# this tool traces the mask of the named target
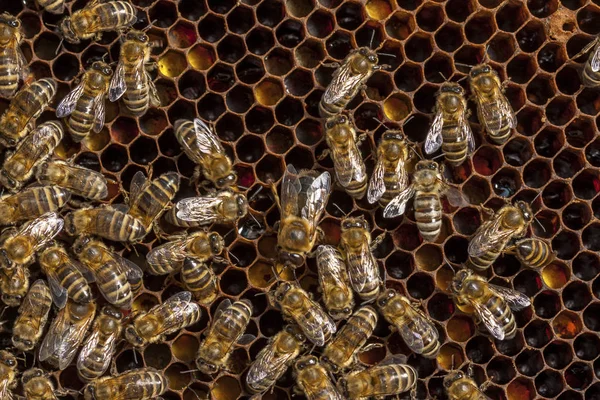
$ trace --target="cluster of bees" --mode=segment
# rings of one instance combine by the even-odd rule
[[[0,95],[13,99],[8,109],[0,118],[0,143],[6,152],[0,182],[9,193],[0,197],[0,224],[7,227],[0,235],[0,297],[7,307],[20,307],[11,334],[15,351],[37,351],[37,360],[63,371],[75,359],[85,399],[152,399],[166,392],[169,382],[162,372],[148,367],[106,377],[118,342],[123,338],[134,348],[163,341],[166,336],[200,321],[201,305],[210,306],[218,296],[218,279],[209,264],[226,250],[220,233],[192,229],[211,224],[235,224],[248,213],[248,199],[238,190],[235,170],[212,127],[199,119],[176,121],[176,136],[186,155],[198,165],[194,178],[204,176],[208,194],[172,202],[179,188],[179,175],[172,171],[149,181],[141,171],[133,177],[126,204],[92,206],[108,196],[108,180],[101,174],[51,157],[65,130],[60,119],[35,126],[35,121],[56,95],[56,84],[51,78],[29,82],[29,71],[19,47],[22,39],[20,20],[6,13],[0,16]],[[247,390],[260,398],[292,366],[298,390],[309,399],[357,399],[378,398],[416,390],[417,371],[397,355],[367,369],[360,364],[357,355],[374,347],[367,344],[380,315],[395,328],[412,352],[434,359],[440,350],[439,331],[419,306],[386,285],[372,251],[383,238],[372,238],[365,218],[348,216],[342,220],[339,246],[325,245],[319,223],[334,186],[329,172],[298,171],[288,164],[278,191],[274,183],[270,188],[281,215],[274,272],[301,267],[308,257],[316,257],[323,306],[296,282],[279,280],[266,295],[288,323],[256,356],[245,375]],[[367,135],[359,135],[344,110],[374,72],[383,68],[375,51],[365,47],[352,51],[337,68],[319,104],[329,153],[333,161],[336,181],[350,196],[382,205],[385,219],[402,216],[412,198],[418,230],[425,241],[435,241],[441,230],[443,196],[457,208],[469,203],[462,194],[444,180],[444,166],[423,157],[398,129],[385,131],[377,148],[375,168],[369,180],[359,146]],[[468,262],[456,274],[449,288],[460,309],[471,313],[498,341],[513,338],[517,329],[512,311],[530,306],[530,299],[515,290],[494,285],[474,272],[487,270],[502,253],[512,253],[527,267],[539,268],[551,262],[554,255],[547,241],[525,236],[535,218],[529,204],[519,200],[495,211],[483,208],[483,222],[470,241]],[[148,71],[155,66],[150,60],[151,42],[143,31],[129,30],[124,36],[115,72],[105,61],[94,61],[77,86],[57,105],[56,118],[66,118],[65,127],[76,143],[104,127],[105,99],[122,100],[129,113],[138,116],[161,103]],[[439,89],[433,122],[423,147],[427,156],[441,149],[448,165],[460,165],[477,146],[468,121],[469,111],[464,89],[458,83],[446,82]],[[256,337],[244,333],[254,311],[251,301],[246,299],[221,301],[197,351],[197,370],[209,375],[227,369],[235,345],[251,343]],[[493,143],[506,143],[517,122],[495,70],[484,63],[471,68],[468,79],[478,118]],[[125,0],[91,0],[84,8],[63,19],[57,28],[67,42],[99,38],[103,31],[128,29],[136,20],[134,7]],[[129,312],[135,292],[142,284],[144,272],[153,275],[180,274],[185,289],[147,311]],[[114,252],[101,239],[135,245],[152,231],[165,242],[148,252],[144,269]],[[42,368],[33,368],[20,375],[26,399],[49,400],[61,395]],[[443,379],[447,394],[453,400],[486,398],[471,376],[454,370]],[[17,358],[4,349],[0,353],[0,399],[12,399],[17,382]],[[64,13],[64,0],[37,0],[48,12]],[[36,261],[47,278],[29,284],[29,267]],[[600,53],[597,49],[586,67],[587,74],[600,70]],[[160,229],[160,219],[183,232],[168,236]],[[94,282],[107,304],[99,309],[91,286]],[[53,303],[58,311],[46,329]],[[410,172],[409,164],[414,155],[420,159]],[[59,214],[68,203],[72,211]],[[27,82],[18,92],[20,80]]]

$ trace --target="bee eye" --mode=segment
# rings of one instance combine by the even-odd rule
[[[375,63],[377,61],[375,57],[376,56],[369,56],[368,59],[370,62]]]

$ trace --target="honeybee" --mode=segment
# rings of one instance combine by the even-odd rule
[[[197,117],[194,121],[180,120],[176,121],[175,126],[175,135],[187,156],[200,167],[195,171],[195,177],[201,171],[205,179],[213,183],[219,190],[233,185],[237,182],[237,175],[233,168],[232,162],[225,152],[224,148],[220,142],[212,127],[207,124]]]
[[[39,125],[35,131],[24,139],[13,153],[7,154],[2,169],[0,169],[0,183],[6,188],[12,192],[16,192],[20,190],[24,183],[32,177],[37,166],[50,156],[63,137],[63,128],[59,121],[51,121]]]
[[[101,311],[94,321],[90,335],[86,339],[77,360],[77,367],[78,375],[82,380],[87,381],[98,378],[105,373],[108,368],[115,351],[116,345],[121,333],[122,327],[121,321],[123,316],[121,312],[111,307],[106,306]]]
[[[38,118],[49,104],[56,94],[57,84],[52,78],[45,78],[32,83],[22,88],[14,97],[5,113],[0,118],[0,144],[7,147],[14,147],[27,135],[33,126],[33,122]]]
[[[187,198],[179,201],[165,214],[165,220],[171,224],[180,227],[196,227],[213,223],[224,224],[235,223],[238,219],[242,218],[247,214],[248,206],[248,202],[245,196],[240,193],[234,193],[230,191],[221,191],[214,195]]]
[[[322,308],[319,304],[311,299],[308,293],[295,283],[289,282],[280,282],[274,291],[267,294],[272,305],[280,309],[285,319],[297,324],[307,339],[317,346],[324,346],[332,337],[335,333],[337,329],[333,320]]]
[[[48,331],[40,347],[39,354],[39,360],[44,361],[48,360],[49,363],[63,370],[69,365],[75,356],[78,348],[81,344],[94,318],[96,310],[96,306],[95,302],[83,304],[73,302],[69,300],[64,308],[60,310],[52,322]]]
[[[121,242],[136,242],[142,239],[146,234],[145,228],[140,221],[130,215],[115,209],[109,206],[102,206],[95,208],[84,208],[73,211],[69,213],[65,216],[65,232],[72,236],[89,234],[99,236],[109,240]]]
[[[294,373],[297,385],[303,393],[307,400],[344,400],[344,398],[340,393],[334,384],[327,370],[320,364],[315,356],[310,355],[299,358],[294,365]]]
[[[328,172],[324,172],[316,177],[308,171],[302,171],[298,174],[290,163],[287,168],[282,179],[281,200],[278,195],[274,183],[272,187],[273,195],[281,213],[281,218],[278,231],[278,260],[286,267],[297,268],[304,264],[306,255],[311,251],[315,244],[319,231],[318,224],[328,201],[331,190],[331,178]]]
[[[452,165],[457,166],[463,163],[466,159],[468,154],[472,153],[475,148],[475,142],[473,134],[468,121],[469,113],[464,90],[458,83],[446,82],[441,87],[436,96],[435,116],[433,122],[426,139],[424,149],[426,154],[432,154],[441,147],[447,162]]]
[[[414,352],[428,358],[436,358],[440,348],[439,334],[430,318],[423,313],[418,307],[412,305],[408,299],[398,293],[393,289],[386,289],[379,297],[377,301],[377,305],[381,313],[384,317],[399,333],[409,348]]]
[[[472,377],[467,376],[461,371],[453,371],[444,377],[443,384],[447,395],[450,400],[490,400],[489,397],[485,396],[472,378]]]
[[[383,214],[385,218],[393,218],[404,213],[408,201],[414,196],[415,217],[420,234],[426,241],[435,241],[440,234],[442,223],[442,206],[440,197],[445,195],[451,205],[459,207],[469,204],[459,190],[447,184],[443,177],[444,166],[430,160],[420,160],[416,166],[412,184],[406,189],[396,196],[385,208]]]
[[[507,247],[506,252],[511,254],[515,254],[518,259],[526,266],[534,268],[541,268],[551,263],[555,259],[556,253],[552,249],[549,243],[543,240],[536,238],[524,238]]]
[[[166,336],[194,324],[200,320],[201,314],[201,310],[199,305],[192,301],[192,294],[187,291],[183,291],[172,296],[164,302],[156,305],[147,312],[143,312],[135,317],[133,323],[126,327],[125,332],[125,337],[132,345],[140,347],[152,343],[160,342],[164,341]]]
[[[357,310],[343,327],[339,330],[334,338],[326,347],[320,360],[325,363],[335,372],[348,369],[352,366],[358,364],[358,353],[365,350],[364,346],[366,342],[372,334],[376,326],[378,318],[376,310],[370,306],[363,306]]]
[[[85,268],[87,268],[94,276],[99,290],[108,302],[120,308],[130,309],[133,296],[133,287],[136,287],[141,281],[143,276],[143,272],[135,263],[116,254],[103,243],[86,236],[80,236],[75,241],[73,245],[73,250]]]
[[[483,277],[476,275],[470,270],[463,269],[458,271],[451,284],[449,289],[455,297],[458,304],[472,307],[478,317],[493,336],[500,341],[513,338],[516,333],[516,324],[514,316],[511,310],[519,310],[529,306],[530,302],[529,298],[523,294],[515,290],[490,284]]]
[[[350,101],[365,87],[365,83],[375,71],[391,67],[387,65],[377,65],[379,60],[377,54],[372,50],[366,47],[362,47],[351,52],[344,60],[334,73],[331,81],[324,93],[319,104],[319,110],[321,117],[328,118],[341,113]]]
[[[54,14],[62,15],[64,13],[66,0],[36,0],[37,4],[43,8],[48,12]]]
[[[354,371],[340,378],[338,384],[345,399],[352,400],[375,398],[382,398],[395,395],[411,390],[416,390],[416,385],[418,377],[417,371],[411,366],[406,364],[403,357],[399,356],[392,356],[377,365],[363,370]]]
[[[109,65],[100,61],[96,61],[91,66],[84,74],[79,84],[61,101],[56,110],[56,116],[59,118],[69,117],[66,123],[72,138],[74,142],[80,142],[88,136],[92,130],[97,133],[101,131],[105,122],[105,97],[108,91],[110,82],[113,72]]]
[[[235,344],[247,344],[255,339],[254,335],[244,334],[253,312],[253,308],[251,302],[246,299],[238,300],[232,304],[229,299],[225,299],[219,305],[215,313],[204,339],[201,343],[197,355],[196,364],[199,370],[206,374],[213,374],[217,372],[221,369],[227,369],[229,358]]]
[[[506,142],[511,134],[511,130],[517,126],[517,120],[511,106],[503,92],[501,83],[497,73],[487,64],[481,64],[472,68],[470,72],[469,79],[471,90],[474,99],[477,105],[478,118],[481,124],[485,127],[490,139],[497,144],[502,144]]]
[[[342,220],[341,225],[340,249],[343,253],[347,263],[350,282],[352,287],[364,301],[372,301],[376,299],[380,292],[380,288],[382,283],[378,264],[372,252],[383,240],[383,236],[378,237],[372,243],[368,222],[362,217],[354,218],[347,217]]]
[[[0,69],[3,80],[0,83],[0,96],[10,98],[17,91],[19,80],[25,80],[29,74],[28,64],[24,55],[20,47],[24,39],[23,32],[21,28],[21,21],[17,18],[6,12],[0,14]]]
[[[48,319],[48,315],[52,304],[52,300],[50,291],[43,280],[40,279],[34,282],[19,308],[19,314],[14,324],[12,335],[12,342],[15,347],[22,351],[31,351],[36,345],[41,337]]]
[[[5,195],[0,197],[0,225],[13,225],[26,220],[37,218],[46,213],[56,211],[62,208],[70,199],[71,195],[69,191],[54,185],[49,186],[35,187],[29,187],[13,195]]]
[[[107,31],[121,31],[133,25],[137,20],[135,8],[129,2],[124,1],[91,0],[84,8],[61,20],[58,27],[59,31],[67,42],[76,44],[82,40],[93,39],[97,41],[100,40],[102,32]]]
[[[246,384],[251,393],[264,393],[280,379],[300,353],[303,347],[306,338],[290,325],[287,325],[284,329],[271,338],[267,344],[258,354],[249,369],[246,379]]]
[[[38,368],[34,368],[24,372],[21,378],[21,383],[22,381],[24,395],[26,400],[59,400],[55,393],[56,389],[46,373],[42,370]]]
[[[162,372],[153,368],[142,368],[140,369],[131,370],[116,376],[107,376],[94,380],[86,385],[84,389],[84,400],[102,400],[106,399],[117,400],[146,400],[155,399],[168,390],[168,380]]]
[[[16,307],[20,305],[23,298],[27,293],[29,288],[29,272],[28,267],[18,264],[11,268],[0,268],[0,289],[2,301],[9,307]]]
[[[522,201],[518,201],[513,205],[507,203],[494,214],[492,210],[484,209],[485,213],[489,218],[482,223],[475,233],[470,242],[468,248],[469,258],[467,264],[470,268],[481,270],[487,269],[498,257],[505,249],[511,240],[521,238],[526,232],[533,219],[533,213],[530,206],[526,203]]]
[[[397,130],[390,130],[383,134],[377,150],[377,160],[369,184],[367,195],[368,202],[372,204],[378,201],[383,208],[395,197],[409,185],[409,176],[406,168],[406,164],[410,157],[410,151],[412,146],[401,132]]]
[[[217,278],[214,272],[205,262],[199,261],[193,258],[186,258],[181,269],[181,279],[185,288],[191,292],[195,300],[202,304],[211,304],[218,295],[218,291]]]
[[[593,47],[593,52],[591,53],[586,61],[581,77],[582,84],[587,87],[596,87],[600,85],[600,79],[599,75],[600,67],[600,41],[598,37],[596,37],[577,54],[572,59],[578,58],[584,54],[589,52]]]
[[[119,62],[111,82],[109,92],[109,97],[110,101],[115,102],[124,95],[124,103],[128,110],[135,116],[141,116],[145,114],[150,105],[157,107],[161,105],[157,90],[147,70],[151,66],[150,60],[152,45],[146,33],[135,30],[131,30],[126,34],[125,41],[121,46]]]
[[[0,350],[0,398],[8,400],[12,400],[13,398],[12,392],[16,387],[17,383],[16,379],[17,371],[16,369],[17,365],[17,361],[15,357],[9,352],[4,350]]]
[[[206,261],[220,254],[224,248],[224,239],[216,232],[208,232],[200,231],[194,233],[175,236],[171,237],[173,240],[154,248],[147,254],[146,259],[149,273],[157,275],[167,274],[178,270],[182,267],[186,257],[190,257],[200,261]]]
[[[51,242],[55,236],[59,234],[63,227],[64,223],[63,219],[59,217],[56,212],[49,212],[33,220],[27,222],[17,229],[12,227],[8,232],[3,233],[2,242],[0,249],[0,257],[2,266],[10,268],[16,265],[30,265],[34,260],[36,252],[43,248]]]
[[[93,300],[92,291],[87,281],[93,282],[94,278],[86,269],[81,267],[78,262],[72,259],[63,247],[59,244],[54,244],[43,251],[39,257],[39,263],[48,280],[54,302],[59,308],[63,308],[68,298],[80,303],[87,303]]]
[[[361,140],[357,138],[355,127],[348,117],[341,115],[328,118],[325,124],[326,132],[326,141],[329,148],[319,157],[322,158],[330,153],[333,161],[337,179],[340,184],[353,198],[360,199],[364,196],[367,186],[367,179],[366,168],[358,146]]]
[[[318,270],[318,277],[323,297],[323,302],[331,317],[335,320],[344,319],[348,318],[351,314],[355,304],[353,291],[351,289],[345,262],[339,251],[334,247],[327,245],[320,245],[317,249],[316,257]]]
[[[58,160],[42,162],[36,171],[36,180],[42,184],[53,184],[68,190],[73,194],[94,200],[103,200],[108,194],[107,180],[102,174],[84,167],[74,165],[64,161]]]
[[[138,171],[134,176],[132,180],[129,201],[129,209],[128,214],[140,221],[147,231],[156,226],[154,221],[157,221],[170,205],[179,188],[180,179],[177,172],[170,172],[163,174],[156,179],[148,181],[142,171]]]

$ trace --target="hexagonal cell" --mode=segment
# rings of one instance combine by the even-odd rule
[[[270,74],[279,76],[287,74],[292,68],[294,64],[293,57],[289,51],[284,49],[278,48],[270,52],[265,58],[265,63],[266,69]]]
[[[322,140],[323,136],[323,127],[321,122],[311,119],[304,119],[298,126],[296,129],[296,135],[299,141],[307,146],[311,146],[316,144]]]
[[[563,287],[570,278],[570,272],[566,266],[558,261],[554,261],[549,265],[545,267],[542,272],[542,278],[545,284],[549,287],[554,289],[558,289]]]
[[[581,154],[568,149],[566,149],[559,154],[554,158],[553,163],[554,170],[557,175],[562,178],[571,178],[584,167],[584,161]]]
[[[415,261],[419,270],[432,271],[438,268],[443,261],[441,252],[437,247],[431,244],[425,244],[418,249],[415,255]]]
[[[158,149],[155,140],[145,137],[140,137],[134,142],[132,144],[129,150],[132,161],[138,164],[143,165],[147,165],[151,163],[158,155]]]
[[[64,81],[70,81],[78,75],[80,71],[80,64],[78,59],[74,56],[70,54],[63,54],[57,58],[57,59],[52,65],[54,75],[58,79]],[[49,73],[46,75],[41,77],[36,75],[37,80],[43,77],[48,77],[51,75]]]
[[[584,113],[590,115],[597,115],[600,110],[600,104],[595,104],[600,102],[600,95],[594,91],[586,87],[576,98],[577,108]]]
[[[577,336],[581,332],[582,328],[582,322],[578,315],[570,311],[565,310],[560,313],[556,316],[552,322],[552,326],[555,333],[557,337],[564,339],[571,339]],[[584,314],[584,321],[586,318],[586,312],[590,309],[588,308]]]
[[[293,71],[285,78],[284,83],[286,90],[292,95],[300,97],[305,95],[309,93],[313,88],[314,84],[312,75],[309,71],[302,69],[297,69]]]
[[[472,0],[451,0],[446,3],[446,14],[448,17],[450,19],[457,22],[462,22],[466,20],[471,13],[475,10],[476,6],[475,2]]]
[[[440,83],[445,82],[448,78],[452,76],[453,71],[452,64],[452,60],[448,57],[442,54],[437,54],[432,57],[428,60],[425,63],[424,69],[425,77],[429,82]]]
[[[187,48],[191,46],[196,43],[198,38],[195,26],[189,23],[185,22],[179,22],[169,30],[168,36],[170,44],[176,47],[181,48]]]
[[[528,85],[526,91],[527,95],[527,99],[533,103],[539,105],[543,105],[547,103],[549,99],[555,96],[554,82],[551,76],[541,75],[537,75]]]
[[[401,94],[394,94],[385,100],[383,105],[383,109],[385,116],[389,119],[393,121],[399,121],[403,120],[410,114],[411,110],[411,104],[409,98]]]
[[[563,211],[561,216],[564,224],[571,229],[577,230],[582,228],[590,222],[591,216],[591,211],[585,203],[581,202],[577,202],[567,206]]]
[[[430,112],[434,109],[435,103],[435,96],[438,91],[438,87],[428,84],[427,84],[420,87],[414,95],[413,102],[416,109],[424,113]]]
[[[561,307],[560,296],[556,292],[550,291],[544,291],[535,296],[533,303],[534,308],[536,315],[542,318],[548,319],[552,318],[560,311]]]
[[[542,23],[534,20],[529,22],[516,34],[517,42],[522,51],[527,52],[533,52],[540,48],[546,39],[544,27]]]
[[[290,126],[294,125],[300,121],[304,115],[304,110],[300,101],[297,100],[290,97],[286,97],[280,102],[276,108],[275,112],[278,122],[284,125]]]
[[[471,43],[478,44],[485,43],[493,34],[496,29],[493,16],[490,12],[482,11],[470,17],[465,26],[465,36]]]
[[[441,293],[436,293],[427,303],[427,310],[429,314],[434,320],[439,321],[444,321],[450,318],[453,314],[455,310],[454,304],[451,298],[446,295]]]
[[[583,360],[589,361],[595,359],[600,353],[600,340],[597,335],[589,333],[585,333],[579,336],[574,340],[573,348],[577,357]]]
[[[139,118],[139,125],[141,129],[145,134],[155,136],[163,132],[166,128],[168,124],[167,116],[165,114],[162,110],[151,109],[143,116]]]
[[[411,275],[407,282],[407,290],[409,294],[412,298],[419,299],[423,300],[429,298],[433,293],[435,289],[435,284],[433,278],[428,274],[420,273],[416,273]]]
[[[487,364],[494,354],[494,350],[493,345],[487,337],[481,336],[475,336],[469,340],[466,346],[466,354],[469,359],[473,362],[477,364]]]
[[[197,105],[198,115],[202,118],[209,121],[214,121],[227,110],[222,96],[214,93],[208,93],[200,99]],[[189,118],[193,119],[194,117]]]
[[[296,146],[290,150],[290,152],[286,155],[285,160],[286,164],[292,164],[297,168],[304,169],[308,169],[312,167],[314,163],[314,158],[310,150],[300,146]],[[337,225],[335,225],[335,229],[337,229]]]
[[[484,49],[480,48],[480,46],[477,46],[465,44],[454,54],[455,67],[462,67],[456,70],[461,73],[461,69],[469,68],[470,71],[470,65],[476,65],[480,63],[484,56]]]
[[[534,144],[535,149],[538,155],[551,158],[563,147],[564,143],[564,138],[563,133],[559,131],[552,128],[546,128],[538,134],[535,139]]]
[[[173,78],[180,76],[187,67],[186,57],[182,54],[176,51],[169,51],[159,58],[158,63],[158,67],[161,74],[167,77]]]
[[[222,63],[218,63],[211,68],[207,75],[207,81],[209,89],[218,92],[224,92],[230,89],[235,83],[235,77],[233,68],[229,66]]]
[[[196,111],[193,103],[182,99],[176,102],[168,111],[168,117],[170,121],[173,125],[180,119],[186,119],[191,120],[195,118],[195,113]]]
[[[530,377],[535,376],[538,372],[542,370],[544,366],[544,361],[541,354],[538,350],[530,349],[526,349],[516,357],[515,362],[518,372],[522,374]]]
[[[257,178],[262,182],[268,183],[270,182],[274,182],[280,179],[283,174],[284,168],[282,164],[282,160],[270,155],[267,155],[260,160],[256,167]]]
[[[508,142],[503,149],[504,157],[505,161],[509,164],[515,166],[521,166],[525,164],[529,160],[530,160],[533,154],[533,150],[531,147],[530,142],[519,138],[515,138]]]
[[[492,382],[499,384],[505,384],[511,381],[516,375],[516,371],[510,358],[503,357],[497,357],[492,359],[487,366],[486,371],[487,375]]]
[[[206,45],[198,44],[191,49],[187,54],[187,59],[192,68],[200,70],[206,70],[210,68],[214,63],[216,59],[215,53],[212,47]]]
[[[515,52],[515,41],[513,36],[500,32],[495,34],[488,44],[487,53],[490,59],[497,62],[505,62],[513,56]]]
[[[600,11],[597,6],[590,4],[590,5],[582,9],[577,12],[577,24],[582,31],[589,34],[595,35],[600,33],[600,29],[598,26],[600,23]]]
[[[246,37],[246,44],[250,52],[257,55],[263,55],[267,53],[275,44],[275,40],[272,32],[263,28],[259,27],[250,31]]]
[[[544,70],[548,72],[556,72],[566,61],[567,57],[563,47],[555,43],[551,43],[544,46],[538,53],[537,58],[539,66]]]
[[[43,32],[34,42],[34,52],[38,58],[45,60],[51,60],[57,57],[59,45],[60,46],[61,39],[55,34],[48,32]]]
[[[234,33],[239,34],[243,34],[250,30],[255,24],[255,20],[253,11],[249,7],[239,6],[232,11],[227,17],[227,25],[229,30]]]
[[[410,92],[416,90],[421,84],[423,80],[423,74],[420,66],[416,64],[404,63],[398,70],[394,76],[394,81],[398,89],[405,92]]]
[[[351,1],[345,1],[339,8],[336,12],[336,20],[338,25],[342,28],[347,30],[352,31],[356,29],[364,22],[365,18],[363,11],[363,7],[358,3]]]
[[[324,38],[328,36],[332,33],[335,24],[334,20],[334,16],[326,10],[320,9],[311,14],[307,21],[307,25],[308,33],[313,36],[319,38]]]
[[[296,47],[299,44],[304,40],[305,34],[304,28],[302,24],[298,21],[292,20],[287,20],[278,26],[275,34],[278,41],[282,46],[290,48]]]
[[[586,169],[579,174],[573,181],[573,191],[576,197],[587,200],[594,198],[600,190],[600,178],[597,171],[593,169]]]
[[[581,86],[580,76],[577,70],[570,66],[564,66],[557,74],[555,79],[558,89],[563,93],[567,95],[572,95],[578,91]]]
[[[271,106],[276,104],[283,96],[284,91],[280,81],[273,79],[267,79],[255,86],[254,93],[257,101],[261,104],[265,106]]]
[[[206,86],[204,77],[201,73],[194,71],[190,70],[185,73],[179,80],[178,84],[181,95],[187,99],[191,100],[195,100],[199,98],[203,95],[206,90]]]
[[[496,21],[499,28],[504,31],[510,32],[514,32],[518,30],[526,21],[528,19],[527,12],[523,3],[517,2],[507,2],[496,14]]]
[[[241,393],[241,388],[238,380],[232,377],[228,376],[222,376],[214,382],[211,392],[211,395],[217,400],[227,400],[236,399]]]
[[[528,56],[523,54],[520,54],[512,59],[509,63],[507,67],[507,74],[511,80],[517,83],[526,83],[532,78],[536,71],[536,65],[535,60]]]
[[[161,0],[152,7],[149,11],[149,21],[157,21],[152,24],[162,28],[168,28],[176,22],[177,18],[177,8],[176,4],[168,1]]]
[[[519,172],[517,170],[510,168],[503,168],[494,175],[492,179],[492,186],[497,196],[509,198],[513,196],[521,185],[521,180]]]
[[[226,96],[226,102],[228,109],[234,112],[239,113],[244,113],[251,107],[254,102],[254,98],[251,88],[241,85],[237,85],[228,92]]]
[[[224,36],[226,32],[225,23],[224,19],[218,16],[213,14],[209,14],[204,18],[200,21],[198,28],[199,33],[201,38],[206,41],[211,43],[215,43]]]
[[[444,12],[442,8],[437,4],[433,3],[434,4],[425,4],[417,13],[416,18],[417,24],[422,30],[430,32],[436,31],[440,27],[444,21]]]
[[[345,58],[353,49],[352,40],[350,35],[342,31],[338,31],[329,37],[326,42],[326,50],[330,56],[336,59],[341,60]]]
[[[314,68],[320,65],[321,61],[325,58],[325,52],[321,43],[320,43],[311,39],[307,40],[295,49],[295,58],[299,65],[306,68]]]
[[[410,37],[405,44],[405,48],[406,56],[413,61],[417,62],[421,62],[426,60],[431,54],[433,50],[432,44],[428,35],[420,34],[415,34]]]
[[[270,109],[262,107],[257,106],[250,110],[245,116],[245,120],[246,126],[250,132],[260,134],[265,133],[273,126],[274,122],[274,118],[273,113]]]
[[[402,11],[398,11],[387,21],[385,26],[387,34],[391,37],[398,40],[405,40],[414,30],[416,26],[415,20],[412,14],[407,13]]]
[[[127,149],[124,147],[117,144],[113,144],[106,148],[102,153],[101,159],[102,165],[105,169],[111,172],[117,172],[124,168],[127,165],[128,159]]]
[[[461,28],[458,24],[448,23],[441,28],[435,35],[435,40],[438,47],[443,51],[452,52],[458,49],[461,45],[463,41]]]
[[[527,344],[535,348],[542,348],[553,339],[553,334],[551,329],[547,322],[539,320],[534,320],[526,326],[523,332],[527,343]]]
[[[236,65],[236,74],[239,80],[245,83],[249,84],[253,84],[257,82],[264,76],[265,72],[262,62],[259,58],[252,56],[248,56]]]
[[[194,0],[181,0],[178,4],[179,13],[186,19],[193,21],[197,21],[202,16],[206,13],[206,7],[204,2],[198,2]]]

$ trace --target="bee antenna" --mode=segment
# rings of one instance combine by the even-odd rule
[[[241,265],[242,264],[240,259],[231,252],[229,250],[228,254],[229,256],[234,258],[235,261],[237,261],[237,263]]]
[[[137,367],[138,363],[137,357],[136,353],[136,350],[134,349],[132,349],[134,360],[134,361]]]
[[[334,207],[338,209],[344,216],[347,216],[347,213],[342,210],[336,203],[332,203]]]
[[[201,400],[205,400],[203,399],[202,399],[194,389],[190,386],[187,387],[193,392],[197,399]],[[197,370],[191,370],[194,371],[199,371]]]
[[[445,261],[454,273],[455,274],[456,274],[456,270],[453,267],[449,260],[444,256],[444,259]]]
[[[531,203],[535,202],[542,194],[542,191],[540,191],[531,201]]]
[[[474,65],[467,64],[461,63],[454,62],[456,63],[454,63],[456,66],[460,66],[465,67],[470,69],[474,67]]]
[[[423,158],[416,150],[413,146],[408,146],[411,151],[421,160],[423,160]]]
[[[444,80],[446,81],[449,79],[440,71],[438,71],[439,75],[441,75]]]
[[[262,225],[256,218],[252,213],[248,213],[250,216],[256,223],[259,227],[262,227]]]
[[[398,57],[394,54],[388,53],[385,53],[381,52],[376,54],[386,56],[393,58],[397,58]]]
[[[142,32],[146,32],[153,27],[154,23],[158,21],[156,19],[152,21],[151,21],[149,25],[147,25],[144,29],[143,27]]]
[[[371,50],[373,45],[375,34],[375,29],[373,29],[370,41],[369,47]]]
[[[64,38],[61,38],[61,39],[57,48],[55,52],[55,56],[56,54],[57,56],[62,48],[64,42]]]
[[[180,371],[180,374],[191,373],[196,372],[200,372],[200,370],[198,369],[194,369],[190,370]]]
[[[235,231],[235,228],[232,229],[222,236],[222,237],[224,240],[226,236],[227,237],[231,232]]]
[[[490,45],[489,43],[486,47],[483,59],[482,58],[482,63],[486,62],[488,58],[488,53]]]
[[[546,233],[547,232],[545,228],[541,222],[537,219],[538,218],[534,216],[534,218],[533,218],[536,223],[540,226],[544,233]]]
[[[432,158],[431,160],[434,160],[439,158],[445,155],[443,154],[445,153],[442,153],[438,155],[437,156]]]
[[[455,355],[453,354],[451,358],[451,369],[454,370],[455,368]]]
[[[263,186],[259,186],[259,187],[255,193],[251,195],[248,199],[249,202],[254,200],[258,194],[262,191],[264,187]]]

